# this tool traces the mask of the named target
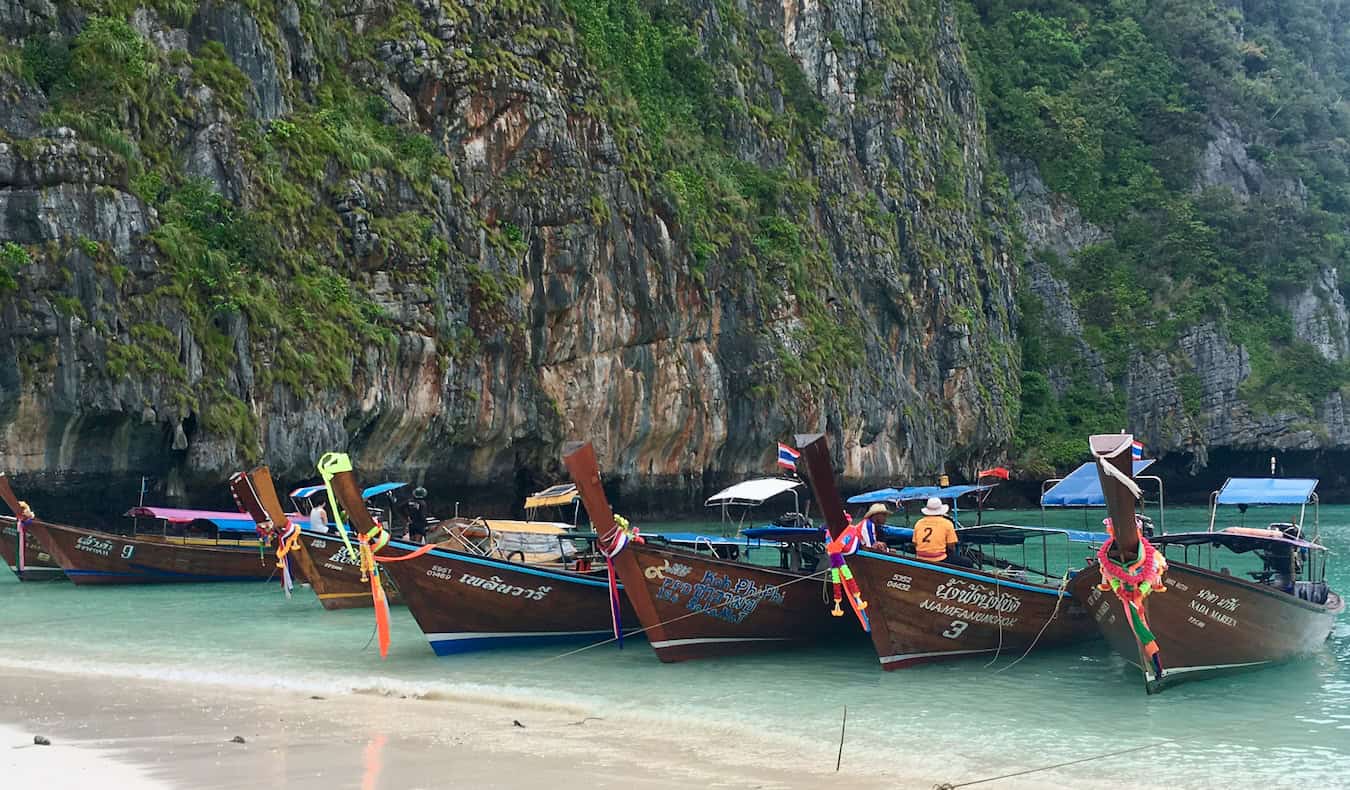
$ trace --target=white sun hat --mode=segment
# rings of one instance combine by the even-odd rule
[[[943,504],[939,498],[935,497],[929,497],[925,505],[920,511],[926,515],[935,516],[939,516],[947,514],[949,510],[949,506]]]

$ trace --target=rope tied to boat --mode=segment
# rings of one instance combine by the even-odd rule
[[[1050,615],[1040,628],[1036,636],[1021,655],[1009,664],[994,671],[993,674],[999,674],[1012,668],[1026,658],[1037,645],[1039,641],[1052,622],[1056,620],[1066,595],[1071,576],[1070,572],[1066,570],[1062,577],[1060,584],[1057,590],[1057,598],[1055,606]],[[1002,648],[1002,632],[1000,623],[1000,641],[999,652]]]
[[[1110,518],[1102,520],[1109,537],[1096,552],[1102,581],[1098,586],[1099,590],[1112,592],[1122,604],[1139,647],[1153,664],[1156,674],[1161,675],[1162,670],[1156,638],[1148,624],[1144,607],[1145,599],[1154,592],[1164,592],[1163,575],[1167,569],[1166,559],[1148,540],[1142,529],[1142,520],[1136,515],[1136,525],[1139,529],[1140,556],[1133,562],[1124,564],[1116,562],[1109,553],[1116,540]]]

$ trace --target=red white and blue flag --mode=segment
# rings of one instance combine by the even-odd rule
[[[1144,446],[1141,441],[1135,440],[1132,443],[1132,460],[1142,460],[1144,455]]]
[[[797,461],[800,456],[799,452],[782,443],[778,443],[777,448],[777,465],[782,468],[796,472],[797,467]]]

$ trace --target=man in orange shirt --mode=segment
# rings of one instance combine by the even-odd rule
[[[956,553],[958,538],[952,522],[946,515],[950,508],[935,497],[930,497],[921,511],[925,515],[915,523],[913,540],[918,558],[928,562],[944,562],[949,564],[968,567],[970,562]]]

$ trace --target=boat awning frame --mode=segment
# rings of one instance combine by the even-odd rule
[[[1222,487],[1214,495],[1216,503],[1220,505],[1303,505],[1312,501],[1319,480],[1310,478],[1228,478]]]
[[[580,498],[575,484],[567,483],[552,486],[526,497],[524,504],[525,510],[531,510],[543,507],[559,507],[573,504]]]
[[[1248,505],[1278,506],[1283,505],[1297,505],[1299,509],[1296,525],[1301,536],[1306,518],[1306,506],[1311,503],[1314,508],[1314,541],[1320,540],[1320,502],[1315,490],[1320,480],[1312,478],[1228,478],[1219,490],[1210,494],[1211,514],[1209,532],[1214,533],[1219,505],[1236,505],[1243,509]]]
[[[136,506],[125,512],[125,517],[158,519],[175,524],[187,524],[196,521],[206,521],[212,523],[220,532],[241,532],[256,533],[256,524],[252,517],[245,513],[236,513],[224,511],[212,511],[146,506]]]
[[[1086,462],[1065,477],[1045,481],[1040,503],[1042,507],[1105,507],[1105,500],[1097,473],[1097,462]],[[1135,478],[1154,463],[1156,459],[1133,460],[1132,474]],[[1155,479],[1150,476],[1144,479]]]
[[[900,489],[886,488],[855,495],[846,501],[850,504],[867,504],[879,502],[886,503],[895,503],[926,500],[933,497],[954,502],[962,496],[969,494],[990,490],[996,486],[992,484],[965,484],[944,487],[936,486],[908,486]]]
[[[785,478],[759,478],[741,482],[726,488],[709,497],[705,502],[705,507],[746,506],[756,506],[784,493],[793,492],[795,501],[798,489],[804,485],[802,481]]]
[[[367,500],[379,495],[407,486],[407,482],[387,482],[368,487],[362,491],[362,499]],[[325,486],[321,484],[300,487],[290,492],[289,496],[293,499],[306,499],[325,490]]]

